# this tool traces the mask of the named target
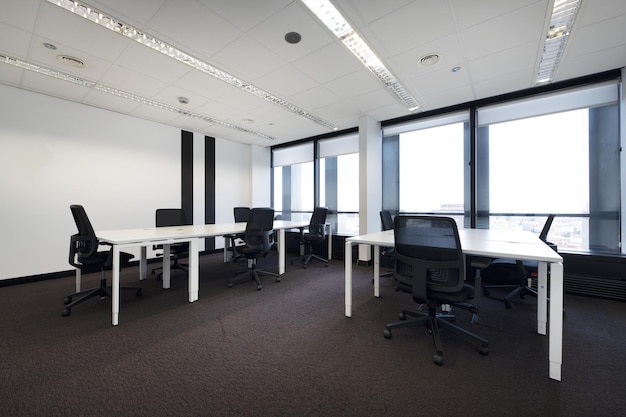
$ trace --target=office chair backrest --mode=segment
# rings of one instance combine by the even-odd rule
[[[539,237],[543,242],[547,242],[547,237],[552,224],[555,216],[555,214],[550,214],[547,219],[545,223],[539,236]]]
[[[310,237],[325,237],[325,225],[328,209],[329,208],[323,207],[315,207],[310,221],[308,229],[308,233]]]
[[[73,258],[77,255],[79,263],[83,259],[90,257],[97,252],[99,243],[93,228],[82,205],[71,205],[70,208],[78,230],[78,234],[71,236],[70,260],[70,264],[74,265],[75,259]]]
[[[237,222],[247,222],[249,218],[251,209],[248,207],[234,207],[233,211],[234,213],[234,221]]]
[[[252,208],[246,225],[246,230],[259,230],[268,231],[273,229],[274,213],[274,209],[270,208]]]
[[[174,226],[187,225],[188,223],[184,209],[172,208],[163,208],[156,210],[155,221],[156,227],[163,227]]]
[[[263,256],[270,251],[272,243],[271,237],[273,233],[274,210],[270,208],[251,208],[249,217],[244,234],[245,245],[247,249],[248,255],[255,254],[258,256]]]
[[[391,214],[390,211],[386,210],[381,210],[380,213],[381,222],[382,226],[382,230],[385,231],[394,229],[394,222]]]
[[[394,276],[400,289],[411,291],[416,302],[429,302],[428,293],[432,291],[452,293],[461,291],[464,285],[465,267],[457,226],[455,220],[448,217],[426,216],[396,216],[394,220],[394,228],[396,263],[394,270]]]

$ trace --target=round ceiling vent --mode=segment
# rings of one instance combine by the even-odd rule
[[[86,64],[81,60],[77,58],[69,56],[64,55],[60,55],[56,57],[60,62],[66,65],[76,68],[85,68]]]
[[[427,67],[432,66],[436,64],[441,60],[441,56],[438,54],[434,53],[430,53],[421,57],[418,61],[418,65],[423,67]]]

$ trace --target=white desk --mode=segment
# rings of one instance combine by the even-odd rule
[[[538,262],[538,290],[537,333],[547,335],[548,289],[548,266],[550,270],[550,300],[549,307],[550,311],[549,336],[549,377],[561,381],[562,349],[563,272],[562,257],[547,246],[536,236],[529,232],[515,232],[480,229],[460,229],[459,233],[463,254],[494,258],[511,258]],[[383,232],[379,232],[348,238],[345,244],[345,316],[352,317],[352,264],[351,260],[352,244],[365,244],[374,246],[374,296],[379,297],[380,247],[394,247],[394,237],[393,230]]]
[[[112,285],[112,325],[119,325],[120,249],[127,247],[141,247],[140,270],[140,280],[146,279],[147,269],[147,247],[156,244],[163,245],[163,288],[170,288],[170,261],[169,250],[171,244],[189,242],[189,257],[188,280],[189,302],[197,301],[199,289],[199,239],[209,237],[221,236],[245,232],[246,223],[230,223],[228,224],[215,224],[163,227],[101,231],[96,232],[98,240],[113,245]],[[285,254],[286,250],[285,237],[285,229],[306,227],[309,222],[300,222],[275,220],[273,227],[279,232],[278,243],[279,274],[283,274],[285,270]],[[77,272],[77,286],[79,286],[79,276]]]

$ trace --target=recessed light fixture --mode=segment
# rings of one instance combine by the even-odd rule
[[[178,98],[178,102],[181,104],[185,105],[189,103],[189,99],[185,97],[181,97],[183,96],[179,97]]]
[[[418,110],[419,106],[416,100],[384,65],[374,52],[345,19],[329,0],[301,0],[322,22],[362,63],[367,69],[371,71],[402,104],[410,111]]]
[[[543,51],[536,78],[535,84],[544,84],[552,81],[568,39],[582,0],[555,0],[547,34],[544,43]]]
[[[461,71],[461,67],[460,66],[456,66],[452,68],[451,71],[455,73]]]
[[[55,45],[51,43],[45,42],[47,43],[43,43],[44,47],[51,50],[55,50],[57,49],[56,45]]]
[[[58,57],[57,55],[57,60],[66,65],[69,66],[76,68],[85,68],[86,64],[81,60],[77,58],[65,55],[59,55]]]
[[[155,37],[117,19],[76,0],[46,0],[50,3],[112,31],[152,49],[191,67],[214,77],[228,84],[280,107],[332,130],[339,129],[331,123],[298,106],[259,88],[249,83],[223,71]]]
[[[242,121],[247,124],[251,124],[254,123],[254,120],[249,118],[245,118],[247,119],[243,119]]]
[[[288,32],[284,37],[286,42],[290,44],[296,44],[300,42],[302,37],[301,37],[300,33],[296,32]]]

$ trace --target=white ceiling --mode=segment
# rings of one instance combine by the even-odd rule
[[[223,82],[65,10],[45,0],[0,0],[0,54],[18,59],[194,112],[275,138],[271,141],[256,135],[154,107],[0,62],[0,83],[130,115],[224,139],[267,146],[331,132],[331,130]],[[410,114],[360,62],[297,0],[85,0],[88,5],[293,104],[329,122],[341,130],[357,126],[359,118],[366,115],[380,121]],[[553,0],[332,0],[335,5],[426,111],[533,87]],[[626,0],[584,0],[556,75],[555,82],[626,66]],[[86,61],[87,67],[80,70],[60,63],[56,55],[68,55]],[[427,53],[439,53],[443,59],[435,66],[424,68],[415,63]],[[294,45],[284,41],[285,33],[299,31],[303,41]],[[56,51],[43,47],[45,42],[57,45]],[[180,96],[190,99],[187,105],[177,103]],[[455,65],[463,68],[457,73],[450,71]]]

